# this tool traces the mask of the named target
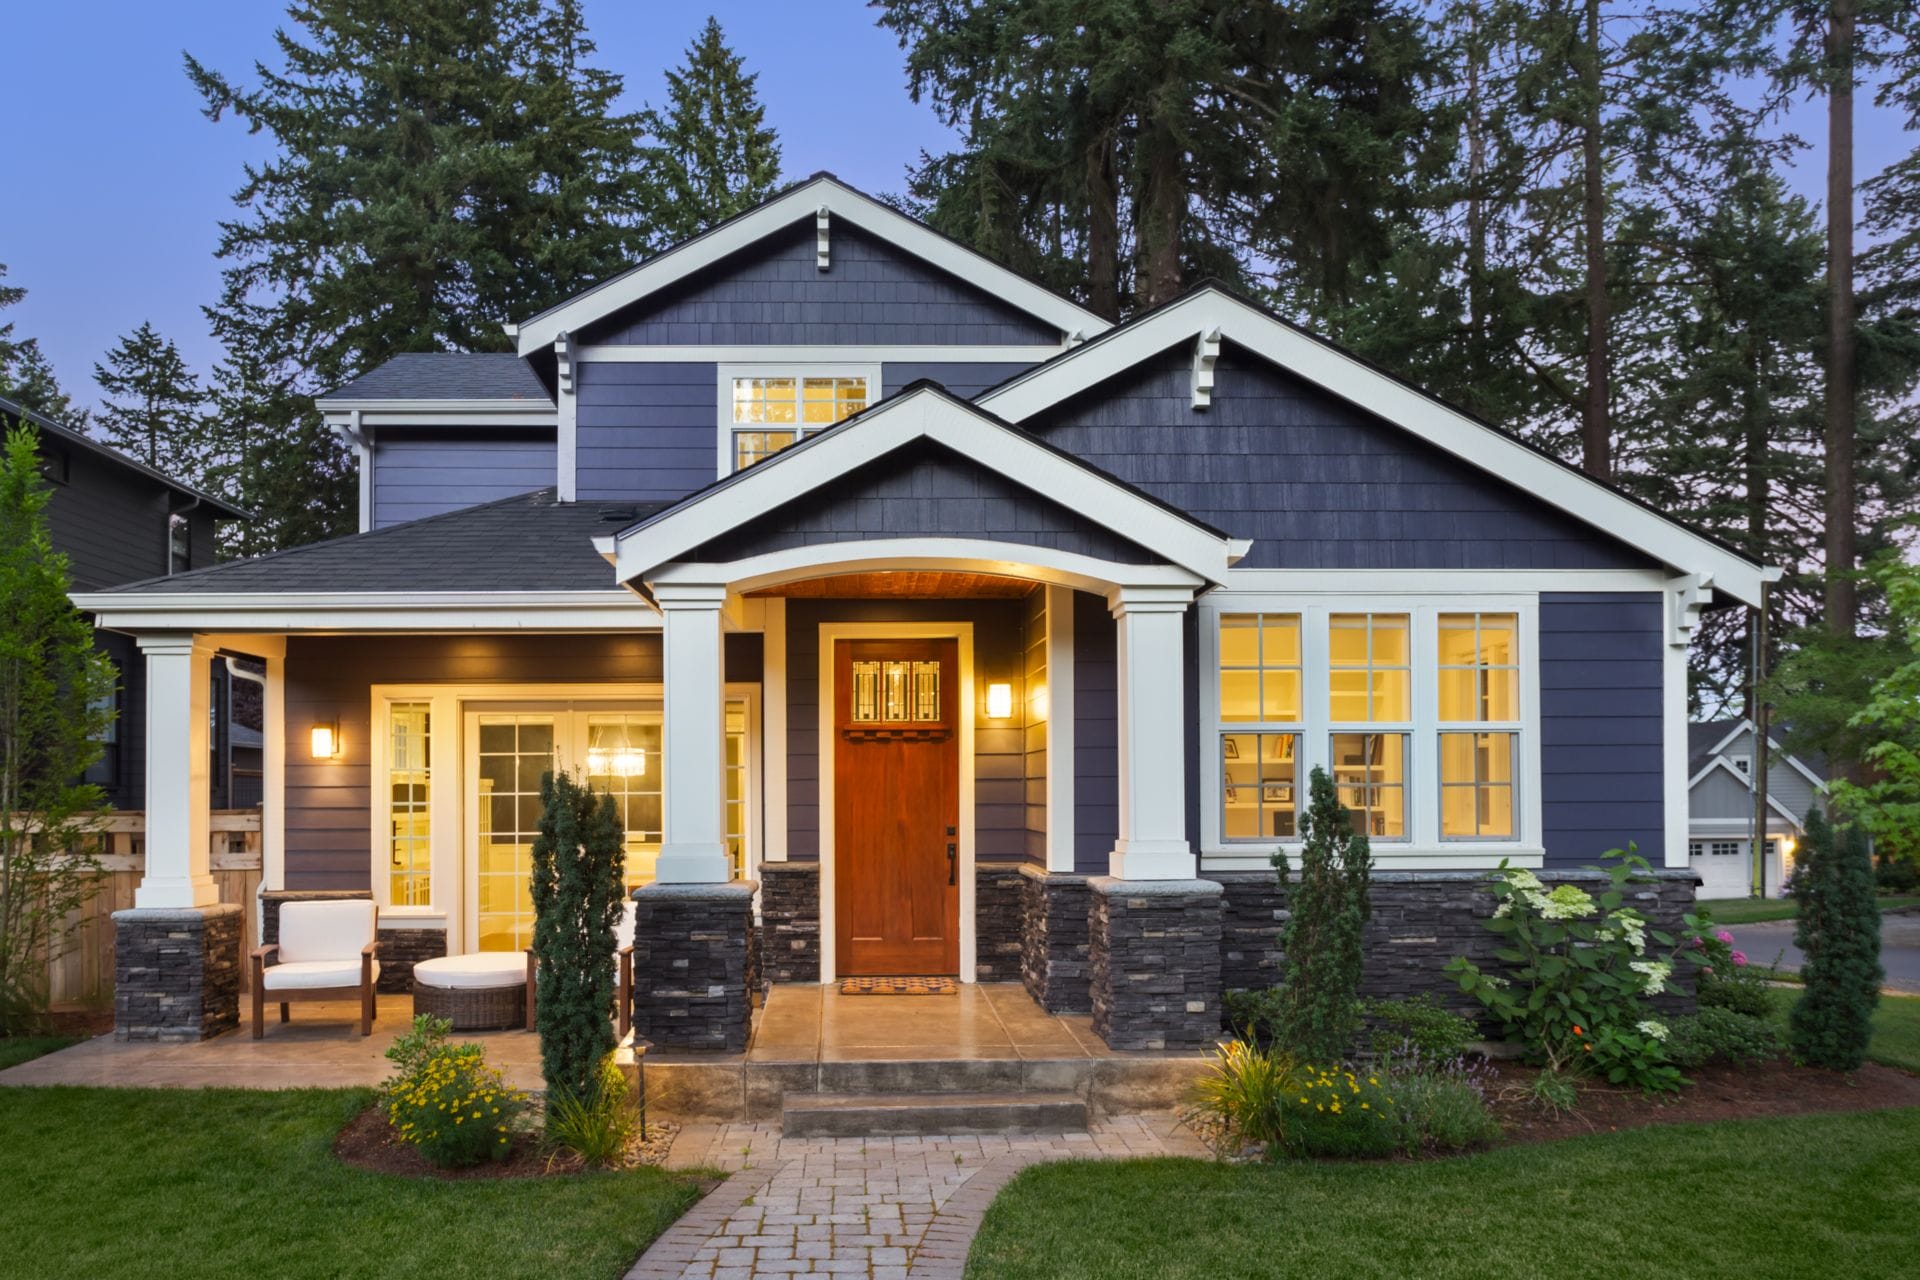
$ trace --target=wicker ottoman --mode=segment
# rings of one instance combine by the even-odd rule
[[[524,1028],[527,1024],[527,957],[525,952],[491,952],[457,956],[444,956],[417,962],[412,973],[414,1015],[428,1014],[449,1019],[455,1031],[468,1031]]]

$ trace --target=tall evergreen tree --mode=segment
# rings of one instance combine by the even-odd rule
[[[649,167],[648,219],[657,249],[669,247],[764,201],[779,185],[781,154],[776,132],[765,124],[765,110],[756,93],[757,73],[747,73],[742,58],[728,46],[719,22],[712,16],[687,51],[685,64],[667,72],[668,104],[664,111],[650,107],[641,114],[641,125],[650,140],[642,152]]]
[[[1806,957],[1803,972],[1805,992],[1790,1014],[1790,1043],[1795,1057],[1808,1065],[1843,1071],[1855,1070],[1864,1062],[1884,971],[1880,962],[1880,923],[1871,857],[1864,831],[1856,825],[1836,831],[1817,808],[1809,812],[1794,893],[1799,905],[1794,941]]]
[[[85,411],[77,408],[62,389],[36,338],[15,338],[15,322],[8,320],[0,324],[0,395],[74,429],[85,430],[88,416]],[[0,284],[0,310],[24,301],[27,291],[24,287]],[[4,281],[8,267],[0,262],[0,281]]]
[[[586,64],[593,50],[574,0],[300,0],[275,36],[282,68],[256,63],[253,87],[244,87],[188,56],[185,68],[213,121],[230,112],[278,143],[272,160],[249,167],[234,200],[244,215],[222,224],[223,290],[208,316],[260,405],[255,418],[271,453],[248,476],[330,475],[340,455],[311,408],[311,397],[405,350],[505,350],[504,324],[550,306],[627,265],[645,242],[636,117],[613,111],[622,80]],[[283,524],[288,535],[351,530],[349,504]],[[273,494],[242,488],[236,498],[266,509]],[[345,487],[323,483],[320,494],[342,498]]]
[[[95,381],[108,398],[98,417],[105,441],[152,467],[191,482],[198,482],[208,457],[203,433],[204,391],[172,341],[163,337],[146,321],[122,337],[94,369]]]

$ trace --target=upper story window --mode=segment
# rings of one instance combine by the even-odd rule
[[[189,517],[183,514],[171,514],[168,523],[168,573],[173,574],[184,572],[191,568],[191,533]]]
[[[741,470],[868,407],[876,389],[878,380],[866,372],[826,371],[767,371],[729,375],[730,430],[726,442],[728,472]]]

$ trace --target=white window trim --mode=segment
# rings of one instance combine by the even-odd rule
[[[732,417],[733,381],[742,378],[862,378],[866,380],[868,407],[882,398],[882,366],[876,363],[779,361],[717,363],[717,477],[723,478],[733,474],[735,424]],[[795,421],[796,443],[808,433],[803,424]],[[814,432],[825,429],[824,425],[813,428]]]
[[[1300,841],[1226,841],[1221,834],[1224,775],[1216,741],[1230,727],[1220,723],[1218,616],[1223,613],[1298,613],[1302,620],[1303,703],[1306,719],[1297,753],[1298,789],[1303,813],[1312,769],[1329,767],[1333,727],[1329,715],[1327,618],[1333,613],[1404,613],[1410,615],[1413,704],[1406,799],[1409,839],[1372,842],[1373,865],[1382,870],[1486,869],[1506,858],[1512,866],[1540,867],[1545,855],[1540,796],[1541,763],[1538,595],[1493,592],[1360,595],[1335,590],[1279,594],[1218,590],[1199,600],[1201,845],[1202,871],[1266,870],[1276,848],[1295,856]],[[1516,614],[1519,632],[1521,720],[1491,727],[1520,733],[1514,785],[1518,822],[1516,839],[1441,838],[1438,745],[1438,615],[1459,612]]]

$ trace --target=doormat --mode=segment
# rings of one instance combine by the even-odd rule
[[[840,983],[840,993],[850,995],[932,995],[957,994],[957,985],[954,979],[945,977],[862,977],[845,979]]]

